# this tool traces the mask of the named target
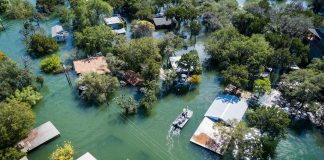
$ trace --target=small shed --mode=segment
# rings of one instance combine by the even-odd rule
[[[157,29],[159,29],[170,28],[172,24],[172,21],[168,19],[165,17],[162,17],[158,18],[153,18],[153,21]]]
[[[73,61],[75,71],[77,74],[77,75],[86,73],[95,72],[99,74],[111,73],[110,72],[109,68],[108,70],[108,65],[104,56],[100,56],[96,57],[92,57],[85,59]]]
[[[127,82],[133,86],[135,86],[143,83],[144,81],[144,79],[137,73],[131,70],[127,70],[129,71],[126,71],[123,75],[124,78]]]
[[[97,160],[93,155],[88,152],[86,153],[77,159],[78,160]]]
[[[113,32],[114,32],[118,34],[125,34],[126,32],[126,30],[124,26],[124,23],[123,19],[119,16],[112,16],[114,17],[104,18],[104,21],[106,25],[111,27]]]
[[[27,138],[24,139],[17,144],[17,147],[23,152],[28,152],[53,139],[59,136],[60,134],[60,133],[50,121],[47,122],[34,129],[29,133]]]
[[[58,42],[62,42],[65,41],[68,36],[69,35],[67,31],[65,31],[61,25],[56,25],[52,27],[51,30],[51,34],[52,38],[56,39]]]

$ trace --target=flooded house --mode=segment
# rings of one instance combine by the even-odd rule
[[[125,23],[123,19],[119,16],[112,16],[114,17],[104,18],[104,20],[105,24],[113,29],[112,30],[112,31],[118,34],[125,34],[126,32]]]
[[[66,40],[69,35],[69,33],[63,29],[64,28],[60,25],[56,25],[52,27],[51,30],[51,37],[55,39],[56,41],[60,42],[64,42]]]

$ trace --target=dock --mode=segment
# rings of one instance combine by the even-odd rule
[[[25,156],[20,159],[21,160],[27,160],[29,159]]]
[[[34,149],[51,140],[59,136],[60,134],[60,133],[50,121],[47,122],[34,129],[29,133],[27,138],[24,139],[17,144],[18,148],[20,148],[20,151],[24,152],[28,152]]]
[[[221,95],[217,96],[205,114],[202,121],[193,135],[189,141],[205,148],[214,152],[220,155],[223,155],[227,148],[231,139],[231,135],[232,129],[231,123],[233,120],[240,121],[244,115],[248,107],[248,106],[245,100],[233,95]],[[223,122],[228,125],[220,125],[221,123],[216,122]]]
[[[78,160],[97,160],[95,157],[88,152],[86,153],[77,159]]]

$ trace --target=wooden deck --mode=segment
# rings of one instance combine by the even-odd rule
[[[47,122],[34,129],[29,133],[28,137],[24,139],[17,144],[18,148],[20,148],[20,151],[24,152],[28,152],[53,139],[59,136],[60,134],[60,133],[50,121]]]
[[[88,152],[86,153],[77,159],[78,160],[97,160],[95,157]]]

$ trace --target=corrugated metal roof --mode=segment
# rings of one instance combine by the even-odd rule
[[[88,152],[86,153],[77,159],[78,160],[96,160],[96,158]]]
[[[324,38],[324,28],[322,29],[310,29],[308,30],[319,38],[322,39]]]
[[[115,24],[122,23],[121,17],[120,19],[118,16],[116,16],[114,17],[104,18],[104,20],[106,24],[106,25],[110,25]]]
[[[244,115],[248,107],[248,106],[245,100],[241,100],[239,97],[232,95],[223,95],[216,97],[216,98],[211,105],[205,114],[205,116],[214,119],[220,119],[226,122],[236,119],[238,121],[240,121]]]
[[[171,20],[167,20],[166,17],[162,17],[164,18],[153,18],[154,23],[156,26],[160,26],[164,25],[167,26],[172,24],[172,21]]]

